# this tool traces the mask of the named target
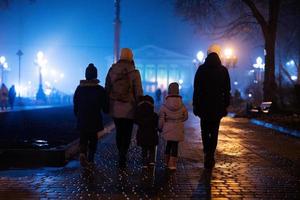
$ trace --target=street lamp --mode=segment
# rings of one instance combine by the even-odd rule
[[[36,56],[35,64],[38,66],[39,74],[39,86],[38,91],[36,97],[37,100],[40,100],[45,102],[46,100],[46,96],[43,89],[42,74],[44,70],[45,72],[45,67],[47,63],[47,61],[44,56],[44,53],[41,51],[39,51]]]
[[[6,62],[6,58],[4,56],[0,56],[0,60],[1,72],[1,83],[4,83],[4,71],[8,69],[8,64]]]
[[[202,63],[203,63],[204,59],[204,55],[203,51],[198,51],[197,55],[196,55],[199,62]]]
[[[225,64],[227,68],[235,68],[236,66],[237,61],[238,61],[237,57],[234,54],[234,52],[232,48],[225,48],[224,51],[224,58]]]
[[[21,58],[23,54],[24,53],[20,50],[17,50],[19,51],[15,54],[18,56],[19,62],[19,68],[18,81],[18,85],[20,89],[21,87]],[[21,95],[21,93],[19,89],[18,96],[19,98]]]
[[[263,72],[265,68],[265,63],[264,65],[263,60],[259,55],[256,59],[256,63],[252,65],[254,66],[253,67],[257,70],[256,78],[258,82],[261,82],[262,80],[262,72]]]

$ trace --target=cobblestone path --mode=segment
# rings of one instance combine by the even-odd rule
[[[199,124],[199,120],[190,113],[190,117],[186,125],[186,140],[180,144],[180,154],[177,172],[171,173],[166,170],[163,164],[163,148],[165,142],[161,141],[157,151],[157,162],[155,167],[146,169],[141,168],[140,150],[133,141],[130,149],[128,165],[125,170],[119,170],[117,166],[117,151],[114,141],[115,134],[110,134],[99,142],[98,150],[95,167],[84,169],[80,167],[78,161],[71,161],[63,168],[13,169],[0,172],[0,199],[6,200],[11,199],[300,199],[300,140],[295,138],[283,135],[267,129],[250,125],[246,119],[239,119],[227,118],[223,119],[219,137],[215,168],[211,172],[203,169],[202,148]]]

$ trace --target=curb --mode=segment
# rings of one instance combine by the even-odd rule
[[[267,122],[260,120],[255,119],[251,119],[250,122],[252,124],[264,127],[270,129],[272,129],[285,134],[300,138],[300,131],[291,129],[278,125]]]
[[[291,129],[278,125],[263,121],[264,120],[258,120],[253,118],[248,121],[251,123],[251,124],[259,126],[270,129],[277,131],[281,133],[299,138],[300,138],[300,131]],[[233,118],[235,118],[237,116],[236,113],[231,112],[226,116]]]

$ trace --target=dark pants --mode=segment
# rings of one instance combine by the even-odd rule
[[[116,127],[116,142],[119,153],[119,155],[121,159],[125,159],[126,156],[130,145],[132,132],[133,128],[133,121],[132,119],[118,118],[114,118],[114,122]]]
[[[173,157],[177,157],[178,155],[178,141],[167,141],[166,149],[165,154],[169,155]]]
[[[209,154],[214,155],[217,146],[218,138],[218,134],[220,122],[220,120],[213,120],[202,118],[201,119],[201,133],[203,145],[203,150],[205,154]]]
[[[150,146],[142,146],[142,153],[143,163],[147,162],[147,161],[151,162],[155,162],[155,147],[157,146],[152,146],[152,145]]]
[[[88,152],[88,160],[91,162],[95,161],[94,160],[94,154],[96,153],[97,147],[97,133],[95,132],[91,132],[81,131],[80,134],[80,153],[87,155]]]

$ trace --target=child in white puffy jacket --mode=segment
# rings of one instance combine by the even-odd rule
[[[168,94],[163,105],[161,107],[159,113],[159,129],[162,130],[163,137],[167,142],[165,153],[165,161],[168,168],[172,170],[176,170],[178,151],[178,146],[179,142],[184,140],[184,123],[188,118],[188,114],[187,110],[182,101],[182,97],[179,94],[179,87],[178,83],[174,82],[169,85],[168,90]]]

